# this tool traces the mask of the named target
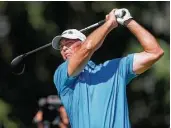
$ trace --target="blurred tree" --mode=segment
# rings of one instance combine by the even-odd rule
[[[15,127],[28,128],[34,127],[32,124],[32,120],[38,108],[37,101],[41,97],[57,93],[53,83],[53,74],[57,66],[63,61],[58,52],[51,48],[44,50],[29,57],[26,62],[26,70],[24,74],[20,76],[16,76],[11,73],[10,64],[11,60],[18,55],[27,52],[50,42],[54,36],[59,35],[64,29],[74,28],[81,29],[100,20],[104,19],[106,14],[113,8],[128,8],[135,19],[137,21],[144,26],[157,37],[158,40],[165,53],[161,60],[156,63],[150,70],[141,75],[130,83],[127,90],[130,114],[132,125],[133,128],[169,128],[169,106],[170,100],[169,96],[170,90],[170,79],[169,81],[170,69],[169,65],[170,57],[170,48],[170,1],[148,1],[144,2],[140,1],[135,2],[131,1],[86,1],[88,2],[80,1],[19,1],[15,2],[9,1],[0,1],[0,71],[0,94],[3,101],[0,104],[0,122],[5,120],[5,127],[10,128],[10,127],[15,128]],[[95,54],[92,58],[97,64],[109,59],[123,56],[129,53],[141,51],[141,47],[137,42],[134,37],[126,28],[119,26],[116,30],[112,31],[107,37],[103,45]],[[85,33],[88,35],[92,30]],[[9,113],[9,118],[6,117]]]

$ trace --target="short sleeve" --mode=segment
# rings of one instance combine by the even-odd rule
[[[65,93],[72,84],[77,78],[78,77],[69,77],[68,74],[68,60],[66,61],[59,66],[56,70],[54,74],[54,78],[52,79],[54,79],[54,83],[56,87],[59,94],[64,92]]]
[[[135,72],[133,70],[133,64],[134,58],[134,54],[130,54],[127,56],[122,58],[119,65],[121,75],[125,77],[126,81],[126,84],[128,84],[131,80],[137,76]]]

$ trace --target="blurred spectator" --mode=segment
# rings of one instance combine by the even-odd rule
[[[65,109],[61,103],[59,98],[57,97],[59,96],[51,95],[46,98],[41,98],[39,101],[39,109],[34,118],[33,121],[36,125],[39,128],[69,128],[69,122]]]
[[[61,122],[59,124],[60,128],[67,128],[67,127],[69,123],[68,117],[65,109],[62,105],[59,109],[60,116],[61,118]]]

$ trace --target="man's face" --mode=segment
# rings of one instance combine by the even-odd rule
[[[78,39],[68,39],[64,38],[60,41],[60,44],[59,48],[60,46],[60,51],[63,58],[65,60],[70,58],[77,49],[78,51],[78,49],[81,45],[81,41]]]

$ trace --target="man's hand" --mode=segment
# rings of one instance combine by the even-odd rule
[[[115,15],[117,19],[117,22],[122,25],[125,25],[126,21],[129,21],[127,20],[132,19],[132,17],[129,11],[127,10],[129,9],[123,8],[122,9],[118,9],[115,11]]]
[[[115,15],[115,13],[114,12],[118,9],[114,9],[107,15],[106,16],[106,22],[109,22],[111,25],[111,31],[114,27],[115,29],[118,25]]]

